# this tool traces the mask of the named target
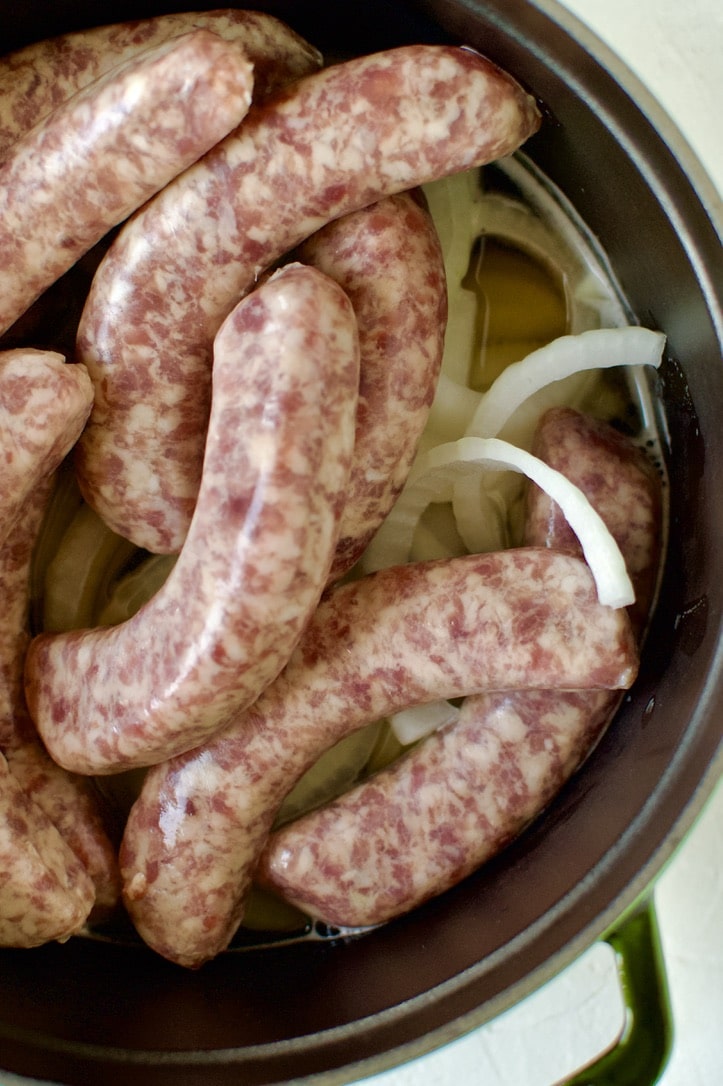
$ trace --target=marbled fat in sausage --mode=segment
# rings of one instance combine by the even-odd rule
[[[82,866],[48,818],[21,788],[8,768],[6,760],[0,755],[0,933],[0,946],[33,947],[54,940],[63,941],[83,929],[94,899],[93,884]]]
[[[600,736],[620,695],[604,691],[556,692],[535,690],[485,694],[465,698],[458,720],[429,736],[390,766],[334,801],[277,830],[261,856],[257,879],[311,916],[342,927],[364,927],[389,921],[455,885],[512,841],[549,803]]]
[[[93,400],[93,387],[83,365],[67,364],[60,353],[29,348],[19,348],[0,352],[0,500],[3,504],[0,522],[0,543],[7,537],[27,498],[43,480],[52,474],[77,440],[90,413]]]
[[[426,738],[398,761],[327,806],[306,815],[272,835],[262,857],[257,877],[304,911],[331,924],[354,927],[380,923],[412,909],[461,880],[504,847],[541,811],[591,752],[611,720],[620,698],[616,693],[597,691],[523,691],[465,699],[458,721]],[[535,436],[535,452],[581,487],[619,544],[638,594],[631,612],[638,633],[652,604],[660,556],[662,522],[660,481],[643,452],[609,425],[567,408],[554,408],[542,418]],[[526,542],[581,554],[581,549],[559,509],[534,485],[528,492]]]
[[[253,98],[258,100],[283,84],[319,68],[322,61],[319,51],[278,19],[264,12],[232,9],[218,9],[213,11],[181,12],[76,31],[31,44],[0,59],[0,158],[5,155],[14,142],[80,90],[117,66],[173,37],[204,27],[225,40],[239,44],[253,67]]]
[[[95,897],[90,919],[96,922],[114,911],[120,899],[120,876],[117,858],[117,830],[102,798],[91,779],[68,773],[53,761],[42,744],[28,713],[23,690],[23,666],[29,640],[30,576],[33,553],[53,481],[49,475],[28,496],[9,534],[0,548],[0,590],[4,604],[3,621],[0,627],[0,746],[14,778],[33,802],[40,807],[84,866],[94,885]]]
[[[159,953],[185,966],[197,966],[226,947],[242,918],[245,894],[280,804],[304,771],[340,738],[374,720],[416,703],[496,689],[543,687],[623,688],[634,680],[638,658],[626,614],[599,605],[591,573],[580,559],[542,549],[520,549],[387,569],[331,590],[316,612],[283,673],[248,710],[209,743],[150,771],[129,817],[120,853],[126,906],[142,937]]]
[[[331,564],[352,456],[359,377],[358,335],[352,306],[340,287],[318,270],[292,263],[279,271],[234,309],[216,336],[213,381],[214,392],[201,489],[189,536],[170,576],[154,598],[126,622],[110,628],[41,635],[31,642],[26,661],[26,689],[30,712],[53,758],[66,768],[83,773],[103,774],[158,762],[202,743],[234,713],[252,702],[284,666],[321,595]]]
[[[447,312],[446,278],[442,252],[435,226],[420,193],[404,193],[387,198],[332,222],[313,235],[297,250],[297,258],[318,268],[340,284],[352,301],[359,326],[361,366],[354,460],[330,579],[336,580],[354,564],[389,511],[406,478],[430,410],[442,360]]]
[[[660,569],[663,546],[663,521],[661,476],[642,447],[608,423],[568,407],[555,407],[545,413],[535,431],[533,452],[580,488],[605,522],[621,550],[636,593],[636,601],[628,610],[635,628],[641,635],[650,613]],[[524,541],[529,545],[545,546],[581,555],[582,549],[558,505],[535,485],[528,487]]]
[[[0,333],[10,327],[44,291],[105,235],[236,126],[251,103],[252,69],[241,48],[201,29],[166,42],[100,77],[51,113],[12,147],[0,167],[0,248],[4,254],[0,269]]]
[[[16,701],[27,635],[30,561],[54,473],[77,439],[90,412],[93,398],[92,385],[83,366],[66,363],[61,354],[27,348],[0,352],[0,491],[2,506],[0,521],[0,576],[4,606],[3,622],[0,626],[0,674],[2,693],[12,691],[10,702]],[[7,746],[8,738],[0,728],[0,745]]]
[[[0,544],[0,589],[3,601],[3,619],[0,629],[0,745],[14,777],[35,804],[43,810],[84,865],[95,886],[94,917],[108,912],[119,902],[120,884],[116,850],[109,837],[100,798],[88,780],[73,777],[52,762],[40,741],[27,713],[23,690],[23,664],[29,638],[29,584],[32,556],[52,484],[54,473],[79,436],[92,406],[93,388],[83,365],[66,364],[61,354],[27,348],[0,352],[0,451],[0,490],[2,494],[2,540]]]
[[[229,310],[269,266],[327,222],[391,194],[511,153],[540,126],[540,116],[534,101],[512,79],[472,50],[421,44],[399,48],[331,66],[294,83],[251,110],[240,127],[155,198],[122,229],[98,269],[79,326],[76,352],[92,373],[97,401],[77,456],[78,478],[87,501],[117,533],[154,552],[178,552],[188,529],[198,490],[210,400],[210,349],[215,332]]]

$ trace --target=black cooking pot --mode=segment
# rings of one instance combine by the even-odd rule
[[[666,331],[669,348],[661,379],[670,433],[671,538],[665,580],[638,681],[599,747],[546,813],[505,853],[453,890],[404,918],[350,942],[319,941],[225,954],[196,973],[184,972],[140,947],[75,938],[66,945],[0,953],[0,1068],[57,1082],[180,1086],[277,1083],[302,1079],[327,1084],[351,1081],[418,1054],[494,1016],[557,972],[634,907],[688,830],[721,772],[723,547],[719,480],[723,471],[723,365],[721,361],[721,250],[712,189],[668,122],[652,106],[642,113],[634,80],[589,36],[580,42],[574,21],[550,0],[376,2],[346,5],[291,1],[252,5],[274,11],[324,50],[359,53],[408,41],[466,41],[510,70],[540,98],[547,116],[541,132],[524,149],[571,200],[607,252],[625,294],[643,324]],[[90,0],[26,0],[22,6],[2,0],[0,14],[3,48],[100,22],[99,6]],[[178,9],[174,1],[119,0],[102,5],[104,22]]]

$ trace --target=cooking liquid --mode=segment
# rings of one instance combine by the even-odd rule
[[[471,388],[484,393],[508,365],[521,360],[534,350],[569,332],[569,310],[562,274],[553,264],[546,264],[518,246],[494,235],[488,235],[479,239],[473,250],[468,273],[462,283],[463,288],[474,292],[477,296],[478,316],[474,340],[473,361],[467,382]]]

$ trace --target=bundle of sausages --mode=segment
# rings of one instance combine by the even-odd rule
[[[26,946],[68,937],[123,902],[144,941],[168,959],[194,968],[225,949],[242,919],[246,891],[257,878],[320,918],[350,927],[374,924],[409,909],[463,877],[534,817],[588,752],[637,670],[636,629],[647,607],[658,559],[659,515],[654,480],[636,452],[577,417],[548,419],[540,455],[567,472],[593,457],[590,471],[572,479],[598,503],[640,586],[635,616],[599,605],[591,573],[560,525],[532,499],[525,548],[411,565],[342,583],[396,500],[414,458],[436,387],[446,324],[446,285],[440,245],[418,186],[511,153],[540,127],[536,103],[512,78],[472,50],[445,46],[407,46],[325,67],[315,48],[270,16],[235,10],[170,16],[73,34],[23,50],[0,63],[1,331],[13,328],[45,290],[108,235],[84,305],[72,359],[27,347],[0,356],[5,511],[0,568],[8,602],[1,675],[0,944]],[[168,581],[135,616],[115,627],[29,636],[28,569],[54,474],[70,449],[83,498],[117,532],[150,552],[179,554]],[[465,696],[461,719],[340,800],[271,834],[280,803],[306,768],[343,735],[406,705]],[[92,778],[152,766],[119,843]],[[570,441],[580,446],[561,466],[554,457]]]

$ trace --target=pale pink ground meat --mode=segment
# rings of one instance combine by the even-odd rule
[[[540,119],[534,100],[507,76],[472,51],[441,46],[409,46],[331,66],[300,80],[249,111],[243,125],[161,193],[121,231],[97,271],[78,330],[77,357],[88,366],[96,388],[96,405],[80,446],[77,464],[82,489],[89,503],[119,533],[153,552],[178,552],[188,530],[201,478],[204,437],[210,408],[210,359],[213,336],[232,306],[275,261],[329,221],[389,195],[511,152],[539,127]]]
[[[69,99],[13,145],[0,165],[0,246],[4,255],[0,268],[0,332],[6,331],[50,285],[114,228],[237,125],[251,103],[252,69],[239,45],[226,42],[206,30],[197,30],[157,46],[107,73]]]
[[[573,686],[614,689],[630,685],[637,671],[637,654],[626,614],[599,606],[590,572],[581,560],[544,550],[521,550],[388,569],[333,590],[318,608],[285,670],[252,707],[209,743],[150,771],[128,821],[120,854],[126,904],[139,933],[158,952],[185,965],[198,965],[225,948],[241,919],[246,891],[280,804],[307,767],[343,736],[389,713],[421,702],[494,689]]]
[[[241,47],[253,67],[253,96],[256,101],[284,83],[307,74],[321,66],[320,53],[284,23],[267,13],[228,8],[215,10],[166,14],[145,19],[90,28],[34,43],[0,59],[0,156],[37,123],[84,87],[98,79],[111,69],[176,36],[203,28]]]
[[[315,269],[296,264],[286,266],[234,309],[216,337],[213,406],[206,447],[202,485],[191,528],[182,553],[161,590],[131,618],[115,627],[39,635],[30,645],[26,662],[26,691],[31,715],[52,756],[62,765],[76,772],[102,774],[156,763],[200,744],[256,698],[286,663],[324,588],[336,542],[353,449],[359,374],[358,332],[351,304],[339,286]]]

